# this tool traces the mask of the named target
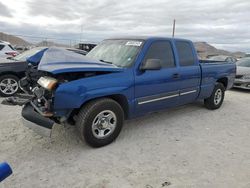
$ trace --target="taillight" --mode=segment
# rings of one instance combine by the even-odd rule
[[[14,57],[19,53],[15,52],[7,52],[4,54],[9,55]]]

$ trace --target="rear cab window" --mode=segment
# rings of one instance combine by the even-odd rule
[[[195,64],[195,59],[193,51],[193,47],[192,46],[189,42],[185,41],[177,41],[175,42],[178,55],[179,59],[179,62],[180,66],[191,66]]]
[[[161,60],[161,64],[163,68],[168,68],[175,67],[175,62],[173,50],[170,41],[154,41],[150,46],[147,52],[146,53],[145,57],[143,62],[145,62],[149,59],[159,59]]]

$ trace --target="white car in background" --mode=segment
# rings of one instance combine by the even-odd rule
[[[218,61],[222,61],[225,62],[223,61],[235,63],[237,62],[237,58],[231,56],[221,55],[215,55],[217,56],[213,56],[209,58],[207,59],[209,60]]]
[[[4,59],[14,57],[19,54],[11,45],[10,43],[4,41],[0,41],[0,58],[6,58]]]

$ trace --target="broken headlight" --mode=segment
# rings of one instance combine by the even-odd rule
[[[58,82],[58,80],[54,78],[45,76],[44,77],[40,77],[38,81],[37,82],[39,85],[46,89],[50,91],[54,89],[56,86]]]

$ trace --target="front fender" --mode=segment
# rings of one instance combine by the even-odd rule
[[[90,100],[93,99],[111,95],[115,95],[118,94],[126,96],[129,95],[128,88],[126,87],[119,87],[105,88],[88,91],[87,92],[86,88],[79,87],[78,89],[73,89],[69,92],[70,91],[66,88],[60,88],[60,90],[56,92],[54,103],[54,109],[62,110],[63,109],[71,109],[80,108],[85,102]]]
[[[113,73],[109,74],[103,75],[93,77],[85,78],[65,83],[61,84],[57,89],[54,95],[54,109],[55,113],[59,116],[65,115],[70,112],[74,109],[80,108],[85,102],[89,100],[106,96],[114,95],[118,94],[126,97],[128,101],[132,101],[133,97],[133,76],[123,73]]]

